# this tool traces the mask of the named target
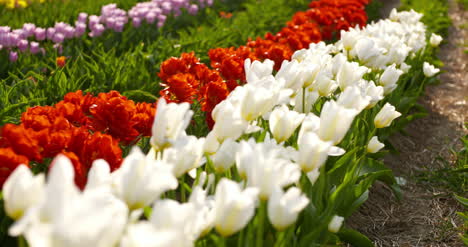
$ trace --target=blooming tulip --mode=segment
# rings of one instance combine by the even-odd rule
[[[160,161],[155,160],[151,155],[145,156],[136,146],[124,160],[121,167],[113,173],[113,179],[115,194],[120,198],[127,203],[128,207],[132,210],[142,208],[152,203],[163,193],[168,190],[174,189],[177,187],[178,183],[172,172],[172,167]]]
[[[199,139],[194,136],[184,136],[186,137],[181,137],[174,141],[172,147],[165,149],[164,151],[162,160],[172,167],[174,175],[177,177],[179,177],[183,175],[190,170],[198,167],[202,164],[201,161],[203,153],[204,141],[205,141],[204,137]]]
[[[332,145],[331,142],[324,141],[319,138],[314,132],[306,132],[301,137],[300,142],[298,142],[299,151],[297,163],[299,164],[302,170],[306,173],[319,168],[325,163],[328,157],[328,153]]]
[[[442,42],[443,38],[440,36],[434,33],[432,33],[430,38],[430,42],[431,46],[435,47],[440,46],[438,45]]]
[[[397,82],[399,78],[403,73],[403,71],[399,69],[396,68],[396,64],[392,64],[391,66],[388,66],[382,74],[379,82],[384,88],[385,95],[387,95],[393,91],[397,86]]]

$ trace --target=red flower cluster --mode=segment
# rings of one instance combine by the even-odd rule
[[[234,89],[237,85],[230,85],[224,81],[216,70],[209,69],[206,65],[201,63],[194,53],[191,53],[183,53],[180,58],[173,57],[163,62],[158,76],[163,80],[162,84],[165,88],[159,94],[168,101],[179,103],[184,102],[193,103],[195,100],[199,102],[203,111],[207,113],[207,122],[212,127],[213,121],[211,118],[211,112],[217,104],[226,98],[229,93],[229,89]]]
[[[246,46],[211,49],[208,53],[213,71],[204,65],[195,57],[194,53],[184,54],[179,58],[171,58],[163,62],[159,76],[164,83],[160,83],[165,87],[160,94],[171,102],[187,102],[192,103],[195,99],[201,102],[203,111],[207,112],[207,122],[210,127],[212,126],[211,112],[217,104],[227,97],[228,93],[234,89],[237,85],[246,83],[244,64],[245,59],[258,60],[269,59],[275,61],[275,69],[278,70],[284,60],[289,60],[294,52],[301,49],[308,48],[309,44],[318,42],[324,39],[338,38],[340,30],[346,30],[357,25],[364,26],[367,20],[365,9],[370,0],[321,0],[311,2],[307,11],[296,13],[286,27],[276,34],[267,33],[263,39],[259,37],[254,40],[249,40]]]
[[[118,143],[129,144],[135,142],[142,136],[151,136],[151,128],[155,113],[155,104],[141,103],[135,103],[115,91],[100,94],[96,97],[77,91],[66,95],[63,100],[52,106],[41,106],[30,108],[22,114],[20,125],[7,124],[0,129],[0,187],[12,171],[20,164],[29,165],[29,161],[40,163],[46,158],[51,158],[61,153],[65,155],[72,160],[75,171],[75,182],[82,189],[86,183],[87,173],[91,166],[93,161],[97,159],[104,159],[109,163],[111,170],[118,169],[122,161],[122,151]]]

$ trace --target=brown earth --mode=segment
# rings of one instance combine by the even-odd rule
[[[414,121],[406,127],[407,136],[399,134],[392,137],[390,141],[400,153],[396,155],[388,155],[385,159],[385,163],[394,171],[395,175],[406,179],[406,184],[401,186],[403,194],[403,199],[400,203],[395,199],[390,190],[382,184],[377,184],[371,190],[369,200],[347,221],[347,225],[361,232],[373,240],[376,246],[464,246],[457,233],[461,230],[462,223],[456,212],[464,210],[453,198],[452,194],[444,188],[421,182],[417,177],[425,172],[438,170],[444,166],[438,157],[448,161],[453,160],[450,149],[460,150],[461,144],[459,139],[468,133],[464,124],[468,122],[468,85],[467,66],[468,56],[464,51],[464,45],[467,39],[467,13],[453,0],[448,0],[450,5],[449,14],[454,24],[449,30],[449,36],[441,48],[440,57],[446,66],[442,69],[446,72],[440,76],[441,84],[427,87],[425,96],[421,98],[419,103],[423,105],[428,111],[428,116]],[[399,3],[393,1],[384,1],[387,13],[391,9],[390,5]]]

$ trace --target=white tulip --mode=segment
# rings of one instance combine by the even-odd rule
[[[333,216],[328,226],[328,229],[330,232],[337,233],[340,229],[343,223],[344,219],[343,217],[335,215],[336,216]]]
[[[256,201],[257,201],[258,189],[254,188],[248,188],[242,191],[239,185],[235,182],[225,178],[222,178],[217,186],[215,194],[215,208],[216,212],[215,223],[215,228],[222,236],[227,237],[237,232],[246,226],[254,214]]]
[[[278,100],[279,94],[276,92],[268,88],[258,87],[248,84],[244,86],[244,96],[241,103],[240,108],[241,114],[244,120],[248,121],[252,121],[256,119],[260,116],[269,111],[274,107]]]
[[[247,83],[254,83],[257,81],[261,80],[266,77],[271,76],[272,76],[273,66],[274,66],[274,62],[268,59],[267,59],[263,62],[256,60],[252,62],[249,58],[245,60],[244,65]]]
[[[301,140],[304,135],[309,132],[313,132],[317,133],[320,127],[320,118],[314,114],[312,113],[308,113],[304,119],[301,125],[300,131],[299,131],[297,143],[299,143],[303,141]]]
[[[44,175],[41,174],[34,176],[29,168],[24,165],[19,165],[7,179],[3,186],[3,195],[5,211],[8,216],[16,220],[22,217],[26,210],[38,203],[42,200],[44,191]]]
[[[399,78],[403,73],[403,71],[399,69],[396,68],[396,64],[392,64],[391,66],[388,66],[382,74],[379,82],[384,88],[385,95],[387,95],[393,91],[397,86],[397,82]]]
[[[102,189],[106,191],[111,191],[111,185],[112,181],[111,176],[109,164],[104,160],[103,159],[99,159],[94,161],[90,170],[88,174],[87,182],[85,187],[85,191],[90,191],[98,189]]]
[[[311,184],[311,186],[312,184],[313,186],[319,177],[320,173],[319,169],[315,169],[311,171],[306,174],[307,178],[308,178]]]
[[[372,81],[361,80],[359,84],[359,87],[362,93],[370,97],[370,101],[368,106],[366,108],[368,109],[374,107],[378,102],[384,98],[384,88],[381,86],[376,86],[374,82]]]
[[[72,247],[85,246],[110,247],[116,245],[119,240],[127,222],[128,213],[128,209],[125,204],[110,193],[103,190],[93,190],[80,193],[74,182],[74,171],[71,162],[65,156],[59,155],[54,159],[45,189],[44,198],[36,205],[28,210],[24,216],[12,226],[9,230],[10,235],[15,236],[23,234],[30,246],[68,246]]]
[[[363,94],[358,86],[349,86],[344,89],[344,90],[340,95],[337,100],[337,104],[344,107],[348,109],[353,109],[357,111],[358,112],[360,112],[370,104],[371,97],[364,94]]]
[[[309,90],[312,88],[306,88],[303,90],[298,90],[298,91],[294,99],[292,100],[291,101],[294,106],[294,111],[303,113],[307,113],[312,111],[314,103],[317,101],[320,95],[317,91],[313,91]],[[305,101],[304,103],[302,102]]]
[[[167,230],[157,231],[151,223],[143,221],[138,223],[129,225],[124,236],[122,238],[120,245],[120,247],[190,247],[194,246],[193,242],[182,232],[178,230]]]
[[[157,109],[152,129],[151,145],[157,150],[160,150],[170,146],[171,142],[175,140],[180,136],[185,135],[185,130],[190,122],[191,118],[193,114],[193,111],[189,110],[190,106],[188,103],[180,103],[182,104],[171,103],[167,104],[164,98],[160,98],[158,101]]]
[[[440,69],[438,69],[426,62],[424,62],[423,67],[423,71],[425,76],[427,77],[431,77],[440,72]]]
[[[329,152],[332,146],[331,142],[324,141],[319,138],[314,132],[306,132],[301,138],[301,142],[298,143],[299,151],[297,163],[299,164],[302,170],[306,173],[319,168],[325,163],[329,155]]]
[[[266,157],[262,154],[255,154],[262,157],[256,162],[249,165],[247,169],[247,186],[257,188],[259,189],[259,196],[261,200],[266,200],[272,195],[274,187],[278,187],[282,188],[286,186],[294,183],[298,181],[301,174],[299,166],[289,161],[281,159],[277,159]]]
[[[170,199],[156,201],[153,207],[152,213],[149,220],[153,225],[157,231],[168,231],[179,230],[191,240],[195,240],[198,236],[199,233],[196,231],[195,222],[196,209],[193,203],[184,203],[182,204],[174,200]]]
[[[236,153],[238,149],[239,145],[238,143],[231,139],[227,139],[221,145],[214,155],[210,156],[213,163],[214,167],[216,171],[221,173],[226,171],[230,169],[235,163]]]
[[[218,142],[221,143],[228,138],[235,139],[239,138],[246,130],[248,126],[248,122],[241,117],[239,105],[235,105],[229,100],[224,100],[213,109],[212,116],[215,121],[212,131]],[[236,87],[239,88],[244,88],[242,87]]]
[[[320,119],[320,126],[318,134],[321,139],[325,141],[331,141],[335,145],[339,143],[344,137],[351,126],[355,116],[358,114],[358,111],[354,109],[348,109],[344,107],[339,105],[334,101],[327,101],[324,105],[321,112]]]
[[[269,126],[275,140],[280,143],[289,139],[296,129],[302,122],[305,116],[304,114],[301,114],[295,111],[290,111],[286,105],[282,105],[281,107],[274,109],[270,116],[269,121]]]
[[[113,186],[117,196],[127,203],[128,207],[132,210],[142,208],[154,202],[164,192],[177,188],[178,183],[172,172],[172,167],[160,161],[155,160],[151,155],[145,156],[138,147],[134,147],[128,156],[124,160],[121,167],[112,174],[113,178]]]
[[[440,46],[438,45],[442,42],[443,38],[440,36],[434,33],[432,33],[430,38],[430,42],[431,46],[435,47]]]
[[[372,153],[376,153],[382,149],[385,145],[379,141],[377,136],[373,136],[369,142],[367,146],[367,152]]]
[[[172,147],[165,149],[162,157],[162,161],[163,161],[172,167],[172,171],[176,177],[180,177],[189,171],[202,165],[203,150],[204,146],[205,139],[203,138],[198,139],[197,137],[193,136],[186,136],[178,138],[173,144]]]
[[[379,58],[381,54],[380,50],[377,48],[375,43],[372,39],[368,38],[363,38],[358,40],[353,50],[356,54],[359,60],[366,64],[370,63],[375,60]]]
[[[376,128],[384,128],[390,126],[393,120],[402,115],[398,112],[394,109],[396,108],[387,102],[382,109],[379,112],[374,119],[374,123]]]
[[[343,63],[336,76],[336,80],[340,88],[343,90],[347,87],[353,85],[357,85],[358,83],[362,78],[368,71],[369,70],[367,67],[361,66],[358,63],[354,62],[346,62],[344,63]]]
[[[299,214],[307,205],[309,203],[309,199],[296,187],[291,187],[285,194],[282,189],[277,187],[272,194],[268,202],[268,217],[270,221],[275,228],[280,231],[285,229],[296,221]]]

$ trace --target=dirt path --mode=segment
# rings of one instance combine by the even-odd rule
[[[442,46],[440,56],[445,65],[445,73],[440,77],[442,84],[426,88],[426,95],[419,101],[428,110],[429,116],[419,119],[407,126],[406,130],[409,136],[397,135],[391,139],[392,144],[402,153],[398,155],[390,155],[385,158],[385,163],[395,172],[396,176],[404,178],[408,182],[401,187],[404,197],[402,202],[397,202],[390,191],[385,186],[378,184],[372,189],[369,199],[357,213],[347,221],[348,225],[369,236],[377,246],[463,246],[455,229],[460,226],[461,222],[455,212],[463,210],[452,198],[451,194],[443,189],[418,182],[416,176],[425,171],[441,169],[441,163],[437,161],[437,156],[450,160],[450,148],[459,148],[459,138],[467,134],[468,130],[464,127],[464,123],[468,122],[468,75],[467,70],[468,55],[464,52],[463,43],[468,40],[466,27],[467,23],[467,14],[452,0],[448,0],[451,5],[449,13],[454,25],[449,30],[448,42]]]

